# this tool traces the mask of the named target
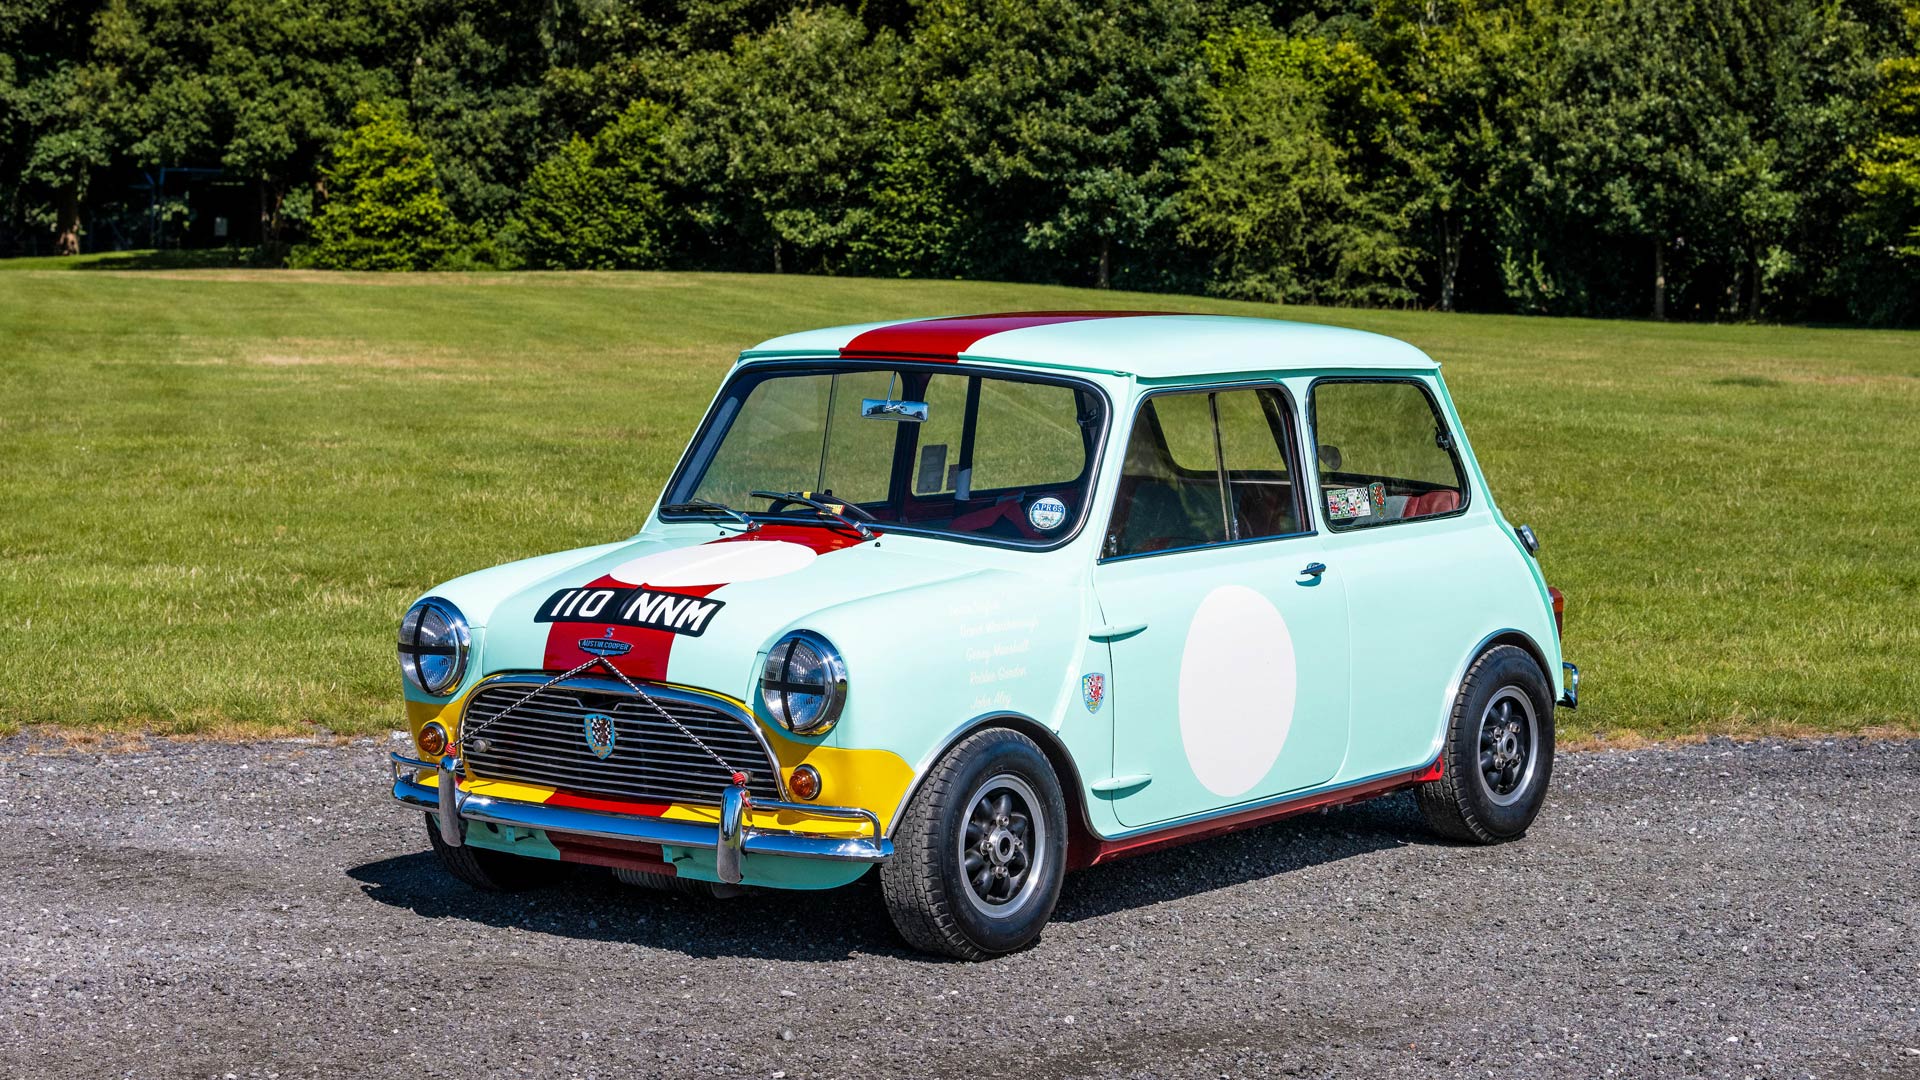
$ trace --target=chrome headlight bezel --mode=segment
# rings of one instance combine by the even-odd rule
[[[823,635],[807,630],[796,630],[782,636],[769,650],[759,678],[759,695],[765,712],[784,730],[803,736],[820,736],[833,729],[845,708],[848,686],[847,666],[839,651]],[[795,709],[795,698],[820,698],[817,710]],[[801,681],[795,679],[796,657]]]
[[[467,622],[457,606],[440,597],[426,597],[410,607],[400,624],[397,652],[403,678],[408,684],[431,696],[447,696],[456,690],[464,679],[471,650],[471,632]],[[443,671],[425,662],[427,657],[451,656],[451,662]]]

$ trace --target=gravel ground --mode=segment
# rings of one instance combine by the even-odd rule
[[[1919,742],[1727,744],[1563,756],[1547,810],[1526,840],[1490,850],[1428,841],[1404,795],[1072,875],[1054,923],[1034,950],[981,965],[925,961],[899,946],[869,884],[831,894],[769,894],[703,904],[631,889],[586,871],[558,890],[503,898],[472,893],[436,870],[419,817],[388,805],[380,746],[166,744],[108,754],[69,752],[16,740],[0,744],[0,820],[13,846],[0,894],[0,1061],[6,1076],[789,1076],[1539,1076],[1920,1077]]]

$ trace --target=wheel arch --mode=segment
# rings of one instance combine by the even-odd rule
[[[1088,865],[1097,847],[1097,837],[1087,820],[1084,793],[1077,765],[1057,733],[1031,717],[1015,712],[1000,712],[975,717],[953,730],[921,761],[889,820],[887,834],[890,839],[896,832],[909,804],[934,766],[965,738],[984,730],[999,728],[1015,731],[1032,739],[1047,758],[1060,784],[1067,807],[1068,827],[1067,869]]]
[[[1440,704],[1439,715],[1441,723],[1440,730],[1443,737],[1455,701],[1468,672],[1476,661],[1489,650],[1500,645],[1512,645],[1521,649],[1533,659],[1551,691],[1557,686],[1546,653],[1532,636],[1520,630],[1509,627],[1491,632],[1469,651],[1458,665],[1446,688]]]

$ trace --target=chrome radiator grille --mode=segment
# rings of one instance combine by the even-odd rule
[[[613,681],[579,680],[551,688],[518,705],[543,679],[533,677],[522,683],[511,678],[482,686],[467,704],[462,730],[477,733],[464,747],[464,757],[476,777],[550,786],[572,792],[641,800],[717,804],[732,778],[729,772],[646,703]],[[775,763],[749,719],[719,702],[688,692],[645,687],[650,697],[734,768],[748,772],[750,794],[768,800],[781,799]],[[615,739],[606,759],[597,758],[585,736],[587,717],[596,714],[612,718]]]

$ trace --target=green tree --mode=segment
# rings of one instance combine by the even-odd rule
[[[54,0],[25,0],[0,6],[0,139],[0,160],[20,199],[41,228],[51,226],[55,254],[77,254],[81,248],[83,207],[96,178],[113,160],[124,139],[115,106],[115,82],[111,68],[99,64],[94,45],[94,24],[101,15],[97,5]]]
[[[357,102],[386,99],[398,91],[394,25],[398,17],[386,7],[387,0],[290,0],[231,0],[235,7],[218,40],[215,64],[220,92],[232,117],[232,131],[220,159],[229,170],[261,181],[263,231],[270,241],[278,241],[285,224],[289,199],[296,187],[313,183],[324,147],[336,145],[349,123],[359,123]],[[301,199],[294,208],[301,213],[310,200]]]
[[[101,62],[116,71],[132,137],[125,148],[130,165],[140,168],[187,165],[224,168],[229,176],[257,182],[262,236],[276,247],[288,225],[299,225],[309,210],[324,150],[339,140],[358,101],[394,99],[401,88],[402,57],[394,50],[410,13],[394,0],[110,0],[96,31]]]
[[[670,228],[662,181],[668,167],[666,140],[670,119],[664,107],[638,101],[588,141],[576,135],[533,170],[513,222],[528,263],[539,268],[622,269],[650,268],[663,265]]]
[[[1393,126],[1393,170],[1402,193],[1396,201],[1408,220],[1407,241],[1416,247],[1429,298],[1440,310],[1455,310],[1465,280],[1485,279],[1472,266],[1491,266],[1492,247],[1488,239],[1500,204],[1503,173],[1521,116],[1531,104],[1528,73],[1536,70],[1552,30],[1548,17],[1528,0],[1380,0],[1361,38],[1405,103],[1405,122]]]
[[[867,212],[863,225],[848,237],[849,269],[857,273],[906,276],[946,276],[955,273],[962,234],[980,224],[964,209],[937,122],[918,114],[887,128],[862,200]]]
[[[429,151],[397,105],[362,103],[353,110],[354,127],[332,151],[332,163],[322,169],[327,198],[312,226],[313,243],[296,251],[295,264],[319,269],[412,270],[431,268],[452,249],[457,227],[443,200]]]
[[[1508,204],[1507,287],[1524,308],[1603,314],[1650,313],[1655,319],[1666,318],[1676,254],[1704,251],[1712,231],[1725,220],[1726,187],[1716,182],[1726,175],[1745,137],[1744,119],[1734,106],[1733,76],[1715,20],[1717,7],[1740,0],[1625,1],[1599,5],[1589,18],[1568,25],[1560,36],[1549,79],[1521,136],[1529,152],[1521,198]]]
[[[1393,303],[1409,301],[1416,253],[1404,240],[1408,224],[1390,171],[1391,154],[1369,154],[1369,148],[1391,147],[1407,118],[1406,105],[1388,86],[1377,65],[1353,43],[1243,28],[1216,37],[1206,44],[1214,81],[1204,94],[1207,142],[1188,175],[1182,234],[1187,242],[1212,254],[1212,290],[1227,295],[1278,302]]]
[[[464,221],[500,225],[520,202],[520,186],[533,170],[548,139],[550,119],[543,112],[543,82],[549,69],[565,50],[555,20],[572,5],[522,0],[415,0],[409,27],[417,37],[413,64],[404,79],[411,117],[432,151],[450,210]]]
[[[674,151],[698,196],[692,210],[696,223],[723,250],[737,242],[753,253],[751,265],[775,270],[836,268],[868,218],[864,196],[879,147],[897,117],[901,93],[899,44],[891,31],[871,35],[855,16],[832,8],[796,12],[759,35],[737,38],[731,52],[700,57],[692,65]]]
[[[1551,48],[1537,65],[1528,107],[1507,150],[1497,238],[1508,297],[1523,310],[1608,315],[1755,317],[1772,301],[1786,314],[1816,314],[1833,306],[1842,221],[1853,198],[1843,164],[1859,136],[1864,73],[1870,71],[1876,31],[1846,7],[1810,0],[1622,0],[1569,14],[1557,22]]]
[[[1724,174],[1713,180],[1721,222],[1710,244],[1701,247],[1688,284],[1693,307],[1711,315],[1756,319],[1769,312],[1781,318],[1845,318],[1844,305],[1835,303],[1836,269],[1847,261],[1845,217],[1856,202],[1848,149],[1867,138],[1873,58],[1888,28],[1874,24],[1883,16],[1873,5],[1842,5],[1819,0],[1748,0],[1714,16],[1731,76],[1731,108],[1741,117],[1737,138],[1729,143]]]
[[[1920,5],[1908,5],[1904,12],[1907,34],[1904,54],[1887,57],[1878,66],[1876,87],[1872,99],[1873,125],[1869,139],[1853,158],[1859,176],[1855,184],[1864,201],[1858,220],[1868,245],[1886,252],[1903,270],[1910,296],[1920,287],[1920,205]],[[1920,307],[1920,300],[1911,300],[1907,308]]]
[[[989,210],[991,227],[972,231],[978,245],[1000,248],[1000,262],[985,251],[976,252],[966,269],[1028,277],[1056,275],[1108,287],[1119,273],[1124,251],[1173,244],[1176,206],[1197,135],[1204,64],[1198,47],[1205,19],[1195,0],[1143,0],[1118,6],[1082,0],[929,0],[914,30],[919,50],[930,59],[926,96],[957,166],[968,173],[956,199]]]

